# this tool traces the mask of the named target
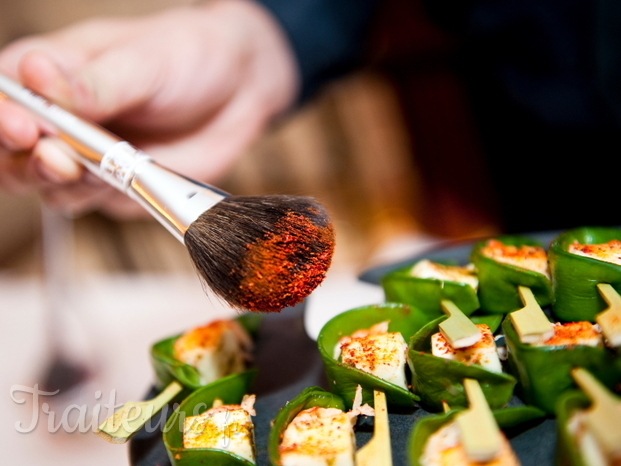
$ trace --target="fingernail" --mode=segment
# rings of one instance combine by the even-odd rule
[[[48,166],[43,160],[37,158],[33,160],[34,169],[38,176],[44,181],[48,181],[54,183],[64,183],[68,181],[63,176],[53,169]]]
[[[57,183],[65,183],[79,180],[82,175],[82,169],[74,160],[71,154],[73,150],[65,143],[59,140],[48,138],[42,138],[34,149],[34,163],[35,169],[40,176],[45,180]]]

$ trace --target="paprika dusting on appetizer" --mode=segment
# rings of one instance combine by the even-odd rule
[[[553,324],[554,335],[542,342],[534,345],[549,346],[566,346],[583,345],[595,347],[602,346],[603,342],[602,332],[598,325],[585,321],[580,322],[556,323]]]
[[[248,251],[241,271],[233,271],[234,274],[243,277],[239,285],[239,294],[243,299],[242,306],[250,310],[266,312],[278,312],[284,308],[294,306],[313,291],[324,279],[331,262],[334,249],[334,231],[331,223],[320,224],[292,210],[278,222],[275,229],[260,241],[247,245]],[[305,261],[299,260],[303,256]]]
[[[543,247],[530,245],[522,245],[518,246],[505,244],[495,239],[491,239],[487,243],[481,250],[482,254],[499,262],[511,265],[540,273],[549,278],[550,276],[547,254]]]
[[[245,395],[239,405],[225,405],[219,400],[215,400],[212,408],[196,416],[190,416],[184,419],[183,438],[183,447],[187,449],[195,448],[225,450],[247,460],[252,463],[256,463],[256,458],[254,436],[254,426],[251,417],[257,415],[254,409],[255,395]]]
[[[470,285],[475,291],[478,287],[478,279],[476,274],[476,270],[473,264],[469,264],[465,266],[446,265],[434,262],[427,259],[423,259],[415,264],[410,271],[410,275],[417,278],[436,279],[444,281],[453,281]]]
[[[346,412],[338,408],[315,406],[300,411],[287,426],[283,434],[279,449],[281,466],[323,466],[327,465],[344,466],[355,466],[355,458],[356,444],[354,426],[358,415],[362,414],[374,416],[374,409],[366,404],[361,406],[362,396],[362,389],[358,386],[351,411]]]
[[[408,346],[400,332],[388,332],[389,321],[385,321],[377,324],[368,329],[362,329],[340,339],[335,348],[334,358],[340,360],[344,364],[372,374],[384,380],[407,390],[407,384],[405,376],[406,357]]]
[[[598,244],[579,244],[577,241],[569,245],[568,252],[579,255],[603,261],[612,263],[617,265],[621,265],[621,241],[615,239],[606,243]]]
[[[175,358],[196,368],[201,378],[201,384],[206,385],[228,375],[244,371],[251,358],[253,343],[251,337],[241,325],[235,320],[217,320],[187,332],[175,340],[173,354]]]
[[[460,429],[455,420],[442,427],[428,438],[423,454],[420,459],[421,466],[518,466],[521,464],[506,438],[502,436],[501,448],[498,456],[490,461],[481,462],[477,461],[473,461],[469,458],[461,440]]]

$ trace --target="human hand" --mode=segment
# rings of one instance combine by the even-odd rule
[[[200,181],[213,182],[227,170],[239,154],[260,135],[272,120],[291,105],[298,92],[297,68],[286,38],[268,12],[250,0],[214,0],[201,6],[170,9],[148,17],[88,20],[47,35],[31,37],[17,41],[0,52],[0,70],[67,109],[104,126],[146,152],[163,165]],[[45,135],[45,131],[30,114],[12,102],[0,100],[0,188],[13,192],[40,191],[48,204],[63,211],[76,212],[97,208],[113,216],[127,218],[144,212],[137,204],[97,179],[75,162],[67,145]]]

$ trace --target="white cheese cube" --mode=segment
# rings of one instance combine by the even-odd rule
[[[494,337],[489,326],[482,324],[476,325],[480,329],[482,337],[478,342],[471,346],[460,348],[453,348],[449,343],[441,332],[432,335],[431,344],[432,354],[435,356],[457,361],[467,364],[474,364],[479,365],[493,372],[502,373],[502,367],[495,343]]]
[[[245,371],[252,347],[252,340],[239,323],[233,320],[217,320],[205,326],[194,329],[184,334],[175,341],[174,348],[174,356],[181,361],[195,367],[201,376],[201,384],[205,385],[228,375]]]
[[[338,409],[332,408],[313,407],[300,412],[286,428],[279,448],[282,466],[355,466],[355,439],[351,417],[346,413]]]
[[[359,337],[346,338],[340,345],[342,363],[372,374],[380,378],[407,390],[408,389],[405,375],[407,344],[400,332],[389,332]]]
[[[419,278],[423,278],[436,279],[446,281],[452,281],[467,284],[476,290],[478,287],[478,279],[473,263],[466,266],[453,266],[440,264],[424,259],[415,264],[410,271],[411,276]]]
[[[555,323],[553,327],[554,335],[548,339],[541,343],[536,346],[567,346],[582,345],[595,347],[603,345],[603,338],[601,330],[597,324],[593,324],[587,321],[578,321],[580,322],[559,323]]]
[[[212,408],[200,415],[187,417],[184,421],[183,440],[183,448],[199,448],[225,450],[254,463],[256,462],[254,439],[254,425],[247,407],[240,405],[224,405]]]

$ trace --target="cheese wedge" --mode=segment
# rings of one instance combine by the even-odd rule
[[[484,324],[477,324],[482,336],[478,342],[471,346],[460,348],[453,348],[449,343],[441,332],[433,334],[431,338],[431,349],[434,356],[457,361],[467,364],[473,364],[481,366],[493,372],[502,373],[502,367],[495,342],[494,336],[489,326]]]
[[[464,448],[461,443],[460,434],[460,430],[456,422],[454,421],[445,425],[429,437],[425,445],[423,453],[419,461],[422,466],[520,466],[519,460],[504,436],[499,456],[491,461],[483,462],[474,462],[469,459]]]
[[[336,358],[340,357],[342,363],[372,374],[407,390],[406,374],[405,369],[406,363],[407,344],[400,332],[388,332],[382,329],[387,329],[387,323],[382,323],[380,327],[373,327],[366,331],[360,331],[349,337],[342,338],[335,349]]]
[[[196,328],[184,334],[175,341],[174,348],[174,356],[181,361],[195,367],[201,376],[201,383],[205,385],[228,375],[244,371],[250,358],[253,344],[250,337],[236,320],[216,320],[204,326]]]
[[[255,413],[253,407],[255,395],[246,396],[240,405],[225,405],[215,406],[199,415],[185,418],[183,433],[183,448],[199,448],[225,450],[256,464],[256,459],[254,439],[254,425],[251,418]]]
[[[410,270],[410,275],[419,278],[423,278],[436,279],[446,281],[452,281],[467,284],[476,290],[478,287],[478,279],[474,265],[469,263],[467,266],[454,266],[439,264],[425,259],[416,263]]]
[[[500,262],[543,274],[550,279],[550,274],[547,253],[543,247],[525,245],[519,246],[507,245],[497,240],[492,239],[481,249],[481,253],[485,256]]]
[[[351,415],[335,408],[313,407],[300,412],[285,429],[279,448],[282,466],[355,466],[355,437]]]

